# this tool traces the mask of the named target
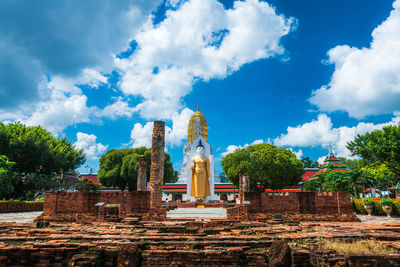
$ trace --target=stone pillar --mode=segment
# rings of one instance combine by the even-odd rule
[[[250,178],[248,174],[240,174],[239,177],[239,199],[242,204],[245,199],[244,194],[245,192],[249,192],[250,186]]]
[[[146,191],[147,173],[147,167],[146,160],[144,157],[140,157],[139,160],[138,174],[137,181],[137,191]]]
[[[162,191],[163,187],[164,165],[164,158],[165,136],[165,123],[162,121],[155,121],[154,123],[152,141],[151,169],[150,174],[150,189],[151,193],[150,200],[150,209],[156,209],[161,208],[162,204]]]

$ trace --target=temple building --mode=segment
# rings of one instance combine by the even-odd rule
[[[215,183],[216,174],[214,168],[214,157],[212,149],[208,142],[208,129],[207,122],[203,114],[199,111],[199,107],[197,107],[197,110],[191,117],[188,124],[188,142],[183,151],[183,163],[181,171],[179,175],[179,179],[175,185],[182,189],[184,185],[186,189],[182,191],[182,200],[190,200],[194,202],[195,198],[191,197],[189,192],[191,192],[192,170],[192,159],[196,153],[196,148],[201,144],[204,148],[204,156],[208,158],[210,163],[210,177],[209,181],[210,185],[210,191],[211,195],[205,199],[210,200],[220,199],[215,194],[214,181]],[[166,195],[164,198],[165,199],[169,198]]]
[[[220,183],[214,169],[214,157],[212,149],[208,142],[208,129],[207,122],[203,114],[198,109],[190,118],[188,126],[188,141],[183,150],[183,164],[177,183],[164,183],[162,201],[174,201],[178,200],[187,201],[195,201],[195,198],[190,196],[192,176],[192,159],[196,152],[196,148],[201,144],[204,148],[204,155],[210,160],[210,171],[211,177],[209,177],[210,191],[211,195],[204,200],[235,200],[238,196],[238,189],[231,183]],[[323,165],[319,168],[305,168],[305,172],[302,176],[302,181],[318,178],[319,175],[329,168],[334,171],[347,172],[349,171],[334,155],[329,144],[329,153],[325,159]],[[293,187],[280,190],[276,190],[266,189],[266,192],[278,191],[283,192],[295,192],[301,190],[299,186],[293,186]],[[96,173],[87,175],[81,175],[82,179],[86,178],[93,181],[94,183],[99,184]],[[102,186],[100,190],[111,192],[120,190],[116,188],[109,188]]]
[[[329,153],[325,159],[323,165],[320,167],[318,171],[313,174],[308,178],[313,179],[315,179],[319,177],[319,175],[326,171],[328,168],[332,170],[333,171],[343,172],[346,173],[349,171],[346,166],[341,163],[336,157],[333,153],[331,149],[331,147],[329,144]]]

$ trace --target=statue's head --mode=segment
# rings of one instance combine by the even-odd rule
[[[201,142],[201,139],[199,143],[199,144],[196,149],[197,154],[201,154],[200,155],[204,154],[204,147]]]

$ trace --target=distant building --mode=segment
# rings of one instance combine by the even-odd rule
[[[317,177],[328,169],[328,168],[332,170],[333,171],[348,173],[349,171],[346,166],[341,163],[336,157],[333,153],[331,149],[331,147],[329,144],[329,153],[326,158],[325,157],[324,163],[319,169],[319,170],[310,176],[309,179],[314,179],[319,178]]]
[[[170,200],[168,201],[184,200],[187,192],[187,184],[181,183],[166,183],[163,187],[163,201]],[[214,184],[214,195],[220,200],[233,200],[237,197],[238,193],[238,188],[231,183],[218,183],[218,182]],[[305,172],[302,176],[302,180],[305,181],[309,180],[312,175],[320,170],[317,168],[305,168]],[[81,179],[85,178],[91,180],[96,184],[100,184],[97,178],[97,174],[82,174]],[[274,192],[278,191],[283,192],[299,192],[300,188],[296,187],[280,190],[276,190],[266,189],[266,192]],[[119,188],[112,188],[101,186],[101,191],[111,192],[120,191]]]

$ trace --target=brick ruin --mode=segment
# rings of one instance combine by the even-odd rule
[[[126,223],[100,223],[96,222],[88,224],[62,223],[52,223],[48,226],[29,224],[0,223],[0,267],[13,266],[35,266],[39,267],[62,266],[168,266],[336,266],[400,266],[400,235],[400,224],[365,224],[354,222],[341,223],[325,222],[302,222],[278,219],[271,219],[264,222],[243,222],[224,220],[197,221],[193,220],[164,222],[151,222],[141,221]],[[374,254],[340,253],[330,249],[321,249],[318,244],[322,240],[332,239],[346,241],[357,239],[373,239],[380,244],[391,247],[392,252],[378,255]]]
[[[69,220],[74,221],[85,220],[89,218],[101,220],[110,220],[126,219],[126,217],[135,216],[145,220],[166,220],[167,209],[162,202],[162,191],[164,171],[165,125],[164,121],[155,121],[153,129],[150,180],[150,192],[146,191],[146,162],[144,158],[139,158],[139,165],[137,185],[137,191],[129,192],[92,192],[88,193],[72,192],[46,192],[44,208],[44,214],[47,220],[60,220],[60,213],[65,220],[71,213],[77,216],[69,216]],[[261,192],[249,192],[250,180],[249,175],[241,174],[239,178],[239,196],[240,204],[224,203],[206,203],[207,207],[217,206],[227,208],[227,220],[263,220],[274,215],[296,217],[292,215],[309,215],[307,216],[296,216],[302,220],[330,220],[347,221],[358,220],[352,211],[349,194],[342,192],[326,193],[304,192],[271,193]],[[168,209],[179,207],[195,207],[195,203],[171,203]],[[84,219],[80,215],[85,214]]]
[[[248,206],[248,211],[251,213],[290,213],[313,214],[351,214],[353,213],[350,201],[350,194],[347,192],[325,192],[321,193],[313,192],[295,192],[275,193],[245,192],[244,195],[245,200],[252,202]]]
[[[165,139],[165,123],[162,121],[155,121],[154,123],[152,139],[152,151],[151,160],[150,183],[150,190],[151,194],[150,199],[150,205],[151,209],[156,210],[161,208],[162,204],[162,191],[164,172],[164,161]]]
[[[137,183],[137,191],[146,191],[147,177],[147,165],[146,161],[144,157],[140,157],[139,160]]]
[[[144,159],[140,159],[137,186],[138,190],[131,192],[91,192],[87,193],[75,192],[46,192],[43,214],[37,218],[35,224],[0,223],[0,267],[13,266],[61,267],[66,266],[177,266],[400,266],[400,224],[390,224],[382,225],[362,224],[352,211],[348,193],[339,192],[329,193],[300,192],[280,193],[249,192],[249,176],[244,174],[239,177],[239,193],[240,203],[202,203],[206,207],[224,207],[227,211],[227,218],[218,219],[208,218],[166,218],[167,209],[191,207],[196,207],[195,203],[177,201],[172,203],[167,207],[161,202],[164,168],[164,146],[165,126],[163,122],[154,122],[152,146],[152,160],[150,176],[150,191],[146,191],[146,165]],[[339,253],[333,250],[319,249],[319,242],[323,239],[331,239],[347,241],[358,239],[372,239],[391,248],[393,253],[377,255],[371,254]]]
[[[111,211],[116,208],[116,213],[114,212],[113,220],[115,216],[120,219],[133,214],[143,214],[148,212],[150,207],[150,192],[144,191],[118,192],[98,192],[89,192],[85,193],[79,192],[45,192],[45,201],[43,209],[43,216],[46,216],[46,220],[59,220],[62,218],[74,221],[79,221],[79,218],[86,218],[83,220],[106,220]],[[85,216],[77,216],[80,214]]]

